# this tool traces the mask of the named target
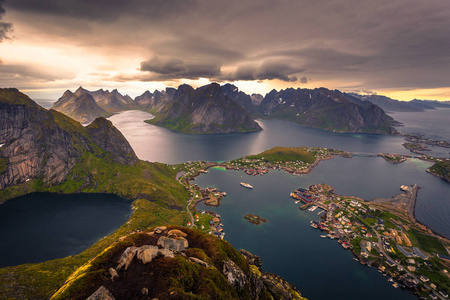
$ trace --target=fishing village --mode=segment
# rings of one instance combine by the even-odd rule
[[[389,199],[378,199],[368,202],[356,197],[343,196],[334,194],[331,186],[324,184],[316,184],[306,188],[298,188],[290,194],[295,204],[302,203],[300,209],[312,212],[319,210],[311,222],[311,227],[324,232],[320,237],[335,240],[345,249],[350,249],[359,262],[364,265],[376,267],[385,276],[389,276],[389,280],[394,287],[407,289],[418,295],[427,299],[444,299],[448,297],[450,261],[448,250],[450,241],[435,234],[425,226],[417,222],[414,217],[414,208],[418,190],[418,185],[408,186],[404,185],[400,187],[403,193],[397,195]]]
[[[344,249],[352,251],[357,261],[366,266],[378,268],[379,272],[388,279],[395,288],[407,289],[423,299],[447,299],[450,291],[450,256],[448,250],[450,246],[449,240],[433,232],[427,227],[417,221],[414,214],[415,203],[419,189],[417,185],[402,185],[400,193],[388,199],[378,198],[369,201],[356,197],[335,194],[333,187],[325,184],[315,184],[308,187],[300,187],[290,193],[293,203],[313,216],[310,224],[312,228],[322,231],[321,238],[337,241]],[[184,172],[180,179],[192,193],[187,209],[196,211],[196,204],[202,201],[209,206],[218,206],[227,193],[214,188],[200,188],[193,182],[197,176],[208,171],[211,167],[242,171],[249,176],[263,175],[272,170],[280,170],[296,175],[309,173],[320,161],[330,159],[336,156],[351,158],[352,153],[324,148],[286,148],[276,147],[262,153],[222,163],[206,162],[187,162],[180,169]],[[219,215],[211,211],[202,211],[187,226],[199,227],[221,238],[225,236],[224,228]],[[257,222],[258,216],[247,214],[246,219]],[[236,182],[244,188],[252,189],[252,186],[244,182]],[[392,156],[393,160],[404,159]],[[386,160],[390,161],[391,157],[385,156]]]

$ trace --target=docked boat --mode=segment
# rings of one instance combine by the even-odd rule
[[[321,238],[327,238],[327,236],[325,235],[320,235]]]
[[[301,200],[297,200],[296,199],[295,204],[298,204],[300,201]]]
[[[241,182],[240,181],[240,185],[246,188],[253,189],[253,186],[247,183]]]

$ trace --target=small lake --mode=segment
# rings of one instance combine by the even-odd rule
[[[100,239],[116,230],[127,221],[131,213],[131,201],[111,194],[78,194],[64,195],[48,193],[34,193],[9,200],[0,205],[0,239],[2,243],[0,250],[0,267],[10,266],[28,263],[36,263],[77,254],[88,248]]]

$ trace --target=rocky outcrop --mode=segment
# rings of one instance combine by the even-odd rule
[[[133,150],[125,138],[117,128],[113,126],[112,122],[103,118],[97,118],[96,120],[86,127],[87,134],[93,142],[97,145],[104,151],[108,153],[114,153],[113,159],[118,163],[123,165],[136,163],[138,160]]]
[[[88,153],[109,158],[122,164],[133,164],[138,160],[131,147],[121,133],[103,118],[98,119],[90,127],[86,128],[68,117],[54,110],[49,111],[41,107],[25,95],[21,93],[16,89],[0,89],[0,145],[0,190],[13,185],[24,183],[30,180],[41,180],[43,184],[50,186],[63,182],[76,164]]]
[[[98,287],[102,286],[110,292],[117,299],[136,299],[144,295],[143,299],[194,299],[303,299],[295,286],[290,284],[280,277],[270,273],[261,273],[261,268],[249,263],[261,264],[260,258],[244,250],[242,256],[225,241],[197,230],[173,226],[167,226],[148,232],[135,233],[121,238],[104,252],[77,271],[77,278],[72,277],[51,299],[83,299],[95,292]],[[172,244],[166,241],[173,239],[168,237],[168,232],[186,236],[176,238],[186,238],[192,247],[182,251],[175,251],[169,250]],[[148,250],[149,259],[141,259]]]
[[[96,292],[86,299],[87,300],[115,300],[115,299],[112,295],[109,290],[108,290],[103,286],[101,286]]]
[[[348,132],[365,132],[387,134],[393,134],[397,132],[392,126],[396,124],[380,107],[369,102],[359,102],[350,100],[349,97],[336,90],[332,91],[325,88],[313,89],[294,89],[290,88],[288,89],[279,91],[273,90],[265,96],[259,107],[259,112],[269,118],[276,118],[294,122],[306,126],[320,128],[333,131]]]
[[[188,85],[181,85],[176,92],[171,100],[159,110],[154,119],[146,121],[152,124],[163,126],[180,132],[196,134],[242,132],[257,131],[262,129],[253,119],[245,109],[225,95],[220,86],[213,82],[212,84],[195,89]]]

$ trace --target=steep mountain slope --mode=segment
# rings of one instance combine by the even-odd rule
[[[425,109],[433,109],[433,107],[428,105],[415,105],[414,103],[396,100],[385,96],[379,95],[362,95],[355,93],[348,93],[352,96],[364,101],[368,101],[380,107],[387,112],[419,112]]]
[[[66,91],[63,95],[58,101],[54,103],[53,108],[54,109],[78,121],[83,124],[86,124],[90,123],[98,117],[108,117],[112,115],[106,111],[97,104],[92,96],[88,93],[73,93],[70,91]]]
[[[244,250],[240,253],[227,242],[197,230],[174,226],[162,226],[149,231],[124,236],[95,258],[72,274],[63,286],[52,296],[52,300],[63,299],[94,299],[94,295],[98,297],[108,295],[112,299],[275,299],[303,299],[296,287],[292,285],[280,277],[270,273],[262,273],[260,258]]]
[[[216,133],[244,132],[261,130],[261,128],[243,108],[224,94],[219,84],[213,83],[194,90],[190,85],[183,85],[179,86],[172,100],[170,101],[161,108],[154,119],[146,121],[152,124],[163,126],[180,132],[197,134]]]
[[[90,154],[101,157],[122,165],[131,165],[138,162],[136,155],[124,137],[110,122],[103,118],[99,118],[86,128],[79,123],[54,110],[49,111],[41,107],[25,95],[21,93],[16,89],[0,89],[0,145],[0,155],[3,162],[0,172],[0,190],[18,184],[27,182],[32,179],[42,181],[44,185],[55,185],[63,182],[76,164],[80,162],[85,155]]]
[[[221,87],[225,95],[231,99],[236,102],[244,108],[251,114],[254,110],[251,97],[245,93],[239,90],[235,85],[230,84],[226,84]]]
[[[98,117],[109,117],[113,113],[125,110],[136,109],[137,107],[135,103],[128,95],[124,96],[119,93],[116,89],[111,92],[102,89],[95,91],[88,91],[80,86],[73,94],[69,89],[55,102],[52,108],[69,116],[82,123],[89,123]]]
[[[177,89],[167,87],[165,91],[160,91],[156,90],[153,94],[148,91],[145,92],[141,95],[136,97],[134,101],[137,107],[142,110],[152,113],[158,113],[164,105],[171,101]]]
[[[276,118],[291,121],[302,125],[335,131],[348,132],[362,132],[392,134],[397,132],[391,125],[395,124],[392,118],[385,114],[381,108],[368,102],[358,104],[351,100],[341,92],[336,90],[332,91],[325,88],[312,89],[294,89],[290,88],[288,89],[279,91],[273,90],[265,96],[259,107],[260,112],[269,118]]]

